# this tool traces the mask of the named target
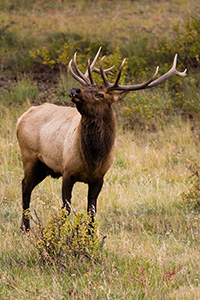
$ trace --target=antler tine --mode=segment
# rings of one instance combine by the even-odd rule
[[[92,78],[91,69],[90,59],[88,59],[88,73],[91,84],[94,85],[95,83],[94,79]]]
[[[187,69],[186,69],[182,72],[180,72],[176,70],[177,58],[178,54],[175,54],[175,55],[172,68],[176,71],[176,75],[183,77],[187,76],[186,75]]]
[[[91,64],[91,70],[93,70],[96,63],[98,59],[100,52],[102,48],[102,46],[100,46],[97,52],[97,53],[94,58]]]
[[[75,52],[74,55],[74,66],[77,73],[81,78],[85,81],[86,85],[90,85],[90,81],[89,80],[79,69],[77,65],[76,58],[77,52]]]
[[[147,88],[148,85],[153,81],[156,76],[158,72],[159,67],[158,65],[154,74],[150,79],[145,82],[140,84],[130,85],[119,85],[115,83],[108,88],[109,91],[114,90],[129,91],[138,90]],[[121,65],[119,73],[120,73],[122,70],[123,66],[125,62],[124,60],[122,64],[123,65]],[[118,84],[118,80],[119,74],[118,75],[117,80],[116,80],[117,82]]]
[[[90,66],[90,69],[92,73],[93,71],[99,74],[100,72],[101,74],[100,69],[96,68],[95,65],[99,57],[100,52],[102,48],[103,47],[99,47],[99,48]],[[112,70],[114,66],[112,66],[110,67],[109,68],[104,70],[104,72],[110,75],[113,75],[113,73],[109,71]],[[87,69],[84,75],[84,76],[88,77],[89,75],[89,73]]]
[[[101,46],[100,46],[90,66],[91,73],[93,70],[94,70],[96,62],[97,62],[100,52],[102,48]],[[87,69],[84,75],[87,77],[88,77],[89,73]]]
[[[127,58],[125,58],[122,63],[119,69],[119,70],[116,80],[114,84],[114,86],[118,86],[118,83],[120,79],[122,70],[124,66],[126,59]]]
[[[104,72],[110,75],[115,75],[111,72],[109,71],[112,70],[114,67],[114,65],[109,68],[104,70]],[[98,68],[94,67],[93,71],[97,73],[100,73],[100,70]]]
[[[72,60],[73,62],[72,58],[69,63],[69,70],[73,78],[77,80],[77,81],[83,85],[87,85],[85,81],[76,74],[74,72],[72,68]]]
[[[177,75],[181,77],[185,77],[186,75],[187,69],[186,69],[182,72],[180,72],[176,70],[177,58],[177,53],[174,58],[173,64],[171,69],[166,73],[161,76],[157,79],[152,82],[148,85],[148,88],[156,86],[164,81],[173,75]]]
[[[109,82],[106,75],[104,70],[103,69],[103,61],[105,57],[104,55],[101,59],[100,64],[100,72],[103,80],[106,87],[109,88],[111,84]]]

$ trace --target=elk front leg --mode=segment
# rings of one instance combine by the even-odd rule
[[[96,213],[96,207],[97,199],[103,185],[103,178],[100,179],[100,180],[94,183],[90,184],[89,183],[88,198],[88,206],[87,211],[90,215],[91,216],[91,220],[92,224],[94,222],[94,218]]]
[[[29,188],[25,182],[25,177],[22,181],[22,207],[23,211],[22,216],[22,220],[21,229],[25,231],[26,232],[30,230],[30,215],[29,217],[30,209],[29,211],[30,201],[31,193],[32,189]]]
[[[63,208],[67,210],[70,215],[71,209],[71,202],[72,190],[74,183],[74,182],[71,177],[67,174],[65,174],[63,175],[62,192]]]

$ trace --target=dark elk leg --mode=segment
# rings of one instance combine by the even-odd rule
[[[22,217],[22,223],[21,228],[26,231],[26,232],[30,230],[30,215],[29,217],[30,210],[29,212],[30,200],[32,191],[36,185],[40,183],[47,175],[45,167],[46,166],[39,161],[37,161],[30,164],[30,163],[25,165],[27,166],[24,168],[25,177],[22,181],[22,206],[23,210]]]
[[[62,192],[63,208],[64,208],[68,211],[69,215],[71,211],[71,204],[72,188],[73,188],[74,182],[71,177],[67,174],[65,174],[63,175]]]
[[[31,193],[32,189],[26,184],[26,180],[25,177],[22,181],[22,210],[23,208],[22,216],[22,220],[21,229],[27,232],[30,228],[29,211],[30,201]]]
[[[87,210],[91,217],[91,226],[94,221],[94,219],[96,212],[96,207],[97,199],[103,185],[103,178],[100,179],[100,180],[94,183],[90,184],[89,183],[88,198],[88,206]]]

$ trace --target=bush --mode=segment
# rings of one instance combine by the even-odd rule
[[[199,61],[200,45],[199,34],[200,36],[200,21],[198,17],[198,19],[193,16],[190,16],[187,20],[187,21],[183,30],[180,30],[180,28],[178,25],[174,27],[174,32],[176,33],[175,38],[177,41],[176,47],[178,52],[180,53],[185,64],[186,64],[191,67],[199,67],[200,65]]]
[[[98,232],[98,226],[97,222],[93,222],[92,228],[90,223],[92,219],[87,214],[74,212],[72,216],[68,216],[67,210],[63,209],[57,213],[56,213],[49,218],[47,226],[43,227],[36,213],[37,220],[35,220],[36,227],[29,234],[29,240],[34,247],[41,261],[45,263],[54,263],[58,266],[64,266],[68,264],[70,260],[86,261],[86,262],[90,261],[95,262],[99,260],[101,256],[101,244]]]
[[[30,51],[30,57],[35,60],[36,63],[40,63],[46,65],[52,69],[57,64],[67,66],[70,60],[73,56],[75,52],[79,53],[78,57],[86,66],[89,58],[94,56],[98,49],[100,44],[102,45],[105,52],[106,48],[106,43],[103,42],[93,41],[83,37],[77,34],[73,34],[55,33],[46,40],[46,45],[34,50]]]
[[[108,44],[102,41],[99,42],[86,39],[76,34],[68,35],[61,35],[57,34],[48,39],[48,46],[44,46],[40,48],[34,50],[30,52],[30,57],[38,64],[42,64],[48,67],[53,69],[57,65],[68,66],[69,62],[73,57],[75,52],[78,52],[77,58],[77,62],[80,69],[85,73],[88,63],[88,59],[91,58],[92,59],[101,45],[103,49],[103,53],[107,55],[104,61],[104,68],[114,65],[113,72],[117,72],[119,67],[122,62],[122,57],[120,48],[117,46],[112,49],[108,47]],[[98,82],[100,76],[96,77],[94,73],[94,76]],[[125,72],[123,72],[121,82],[123,79]],[[128,69],[125,65],[124,70]],[[96,65],[98,69],[98,62]]]

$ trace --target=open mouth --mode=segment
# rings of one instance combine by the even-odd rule
[[[70,97],[72,102],[76,104],[79,103],[83,103],[82,97],[80,96],[75,95],[77,96],[75,96],[70,93],[69,96]]]
[[[82,99],[81,99],[77,97],[73,97],[72,95],[71,100],[72,102],[76,104],[79,103],[83,103]]]

